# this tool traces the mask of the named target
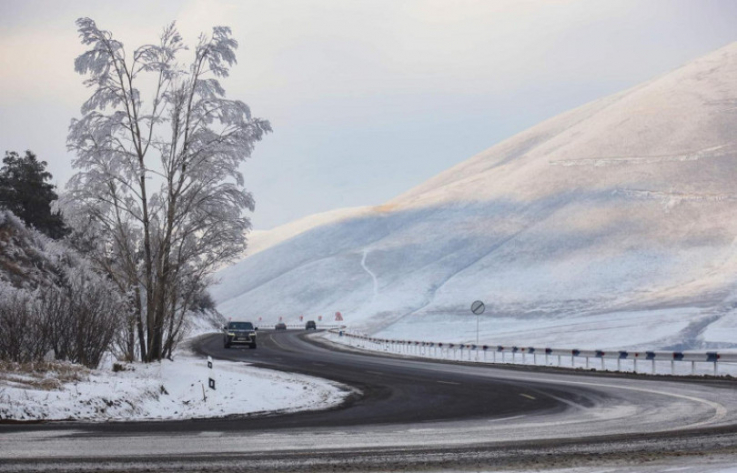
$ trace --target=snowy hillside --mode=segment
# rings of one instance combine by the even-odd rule
[[[488,304],[482,320],[482,339],[494,343],[541,343],[559,346],[682,348],[737,347],[737,241],[737,190],[737,42],[670,73],[619,94],[599,100],[546,121],[491,148],[381,206],[312,225],[302,222],[296,231],[274,230],[274,243],[217,274],[223,282],[212,291],[221,312],[230,318],[262,318],[269,324],[282,315],[288,320],[342,311],[350,327],[391,337],[397,335],[460,341],[475,339],[475,320],[469,313],[470,302],[479,298]]]

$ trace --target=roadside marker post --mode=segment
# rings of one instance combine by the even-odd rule
[[[213,371],[212,373],[213,367],[213,361],[210,355],[207,359],[207,365],[209,370],[208,383],[208,388],[214,391],[216,390],[216,380],[215,382]]]

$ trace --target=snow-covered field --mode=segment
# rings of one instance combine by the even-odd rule
[[[317,378],[250,367],[246,363],[214,360],[212,369],[208,368],[206,359],[181,350],[172,361],[146,364],[141,363],[125,364],[126,371],[113,372],[111,364],[97,371],[60,363],[33,375],[27,367],[21,371],[10,369],[0,371],[0,419],[27,420],[64,420],[111,421],[183,419],[266,413],[275,411],[286,412],[327,408],[340,403],[349,392],[347,388]],[[216,390],[209,389],[209,378],[215,379]]]
[[[392,338],[410,332],[429,339],[467,341],[475,338],[475,321],[469,310],[473,300],[483,300],[488,308],[481,320],[482,343],[572,345],[581,348],[661,349],[696,350],[737,348],[737,220],[735,214],[737,171],[737,145],[734,132],[737,114],[737,42],[647,83],[554,117],[483,152],[381,206],[322,215],[257,235],[257,252],[218,273],[221,283],[212,290],[219,309],[227,318],[258,320],[269,326],[282,317],[290,324],[301,316],[331,320],[333,312],[340,311],[350,329]]]

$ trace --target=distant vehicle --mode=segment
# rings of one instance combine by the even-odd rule
[[[286,330],[287,328],[285,323],[281,322],[280,322],[275,325],[275,330]]]
[[[224,347],[229,348],[234,344],[247,344],[251,349],[255,349],[257,346],[257,339],[256,329],[251,322],[230,322],[223,327],[224,335]]]
[[[309,330],[311,329],[316,330],[316,322],[313,320],[307,321],[305,329],[305,330]]]

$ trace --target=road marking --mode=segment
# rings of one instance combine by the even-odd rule
[[[438,380],[437,382],[439,383],[451,385],[460,385],[460,383],[454,382],[444,381]]]
[[[546,382],[554,384],[579,385],[584,386],[603,387],[616,389],[620,389],[651,394],[655,394],[679,399],[683,399],[702,404],[714,409],[715,413],[711,418],[676,428],[667,429],[664,431],[671,431],[687,428],[693,428],[711,424],[721,421],[728,413],[727,408],[720,403],[697,397],[650,389],[627,386],[590,382],[556,380],[547,378],[540,378],[535,382]]]
[[[507,421],[516,419],[526,417],[526,415],[516,415],[518,416],[505,417],[507,418],[493,419],[486,421],[490,423],[496,422]]]
[[[537,399],[536,398],[532,396],[527,394],[521,393],[520,396],[533,400]]]
[[[269,339],[279,347],[282,349],[286,351],[288,351],[288,349],[282,345],[273,338],[272,334],[269,334]]]

